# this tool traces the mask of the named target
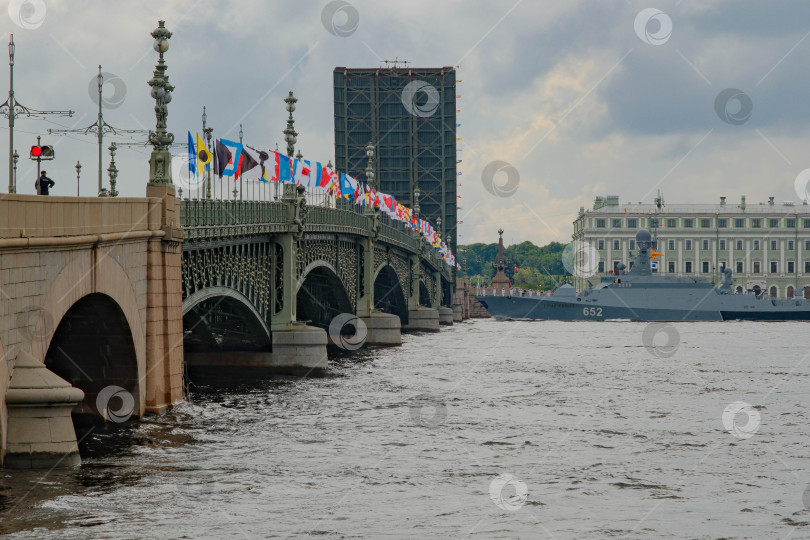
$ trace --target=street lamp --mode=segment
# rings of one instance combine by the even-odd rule
[[[298,100],[294,96],[292,91],[290,91],[288,97],[284,99],[286,105],[286,109],[289,113],[289,117],[287,121],[287,126],[285,130],[283,130],[284,138],[287,143],[287,155],[292,157],[295,151],[294,145],[297,141],[297,133],[294,128],[294,124],[293,113],[296,109],[295,104]]]
[[[15,193],[16,191],[17,165],[19,159],[19,155],[17,151],[15,149],[12,156],[13,166],[13,179],[15,190],[15,191],[10,191],[10,193]]]
[[[117,147],[114,141],[109,148],[111,156],[111,161],[108,170],[110,181],[110,197],[117,197],[118,193],[116,189],[116,183],[118,172],[114,159]]]
[[[207,127],[203,129],[206,140],[209,153],[211,153],[212,143],[211,145],[213,128],[211,127]],[[211,200],[211,174],[212,164],[209,164],[207,168],[207,193],[206,198]]]
[[[156,131],[149,133],[149,142],[154,146],[150,158],[150,171],[149,186],[171,186],[171,155],[168,148],[174,142],[174,135],[166,130],[166,121],[168,113],[167,104],[171,102],[174,86],[169,83],[169,79],[166,73],[166,66],[163,55],[169,48],[169,40],[172,33],[165,28],[165,21],[159,21],[159,26],[150,34],[155,40],[153,46],[154,50],[159,53],[159,59],[154,71],[153,77],[148,83],[151,88],[151,96],[155,99]]]
[[[375,176],[373,169],[373,160],[375,148],[373,144],[370,142],[365,148],[366,154],[368,157],[368,161],[367,166],[365,172],[367,183],[371,189]]]
[[[419,203],[420,191],[418,187],[414,187],[414,206],[413,210],[414,216],[418,218],[419,217],[420,209]]]
[[[78,160],[75,166],[77,177],[77,197],[81,196],[80,195],[80,172],[82,167],[79,161]]]

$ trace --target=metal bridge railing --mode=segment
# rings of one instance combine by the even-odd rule
[[[267,201],[207,200],[185,199],[178,201],[181,226],[185,228],[212,227],[230,227],[242,225],[283,225],[288,219],[286,212],[287,206],[281,202]],[[308,205],[306,230],[310,232],[318,232],[322,230],[330,230],[334,231],[335,227],[350,229],[352,233],[360,235],[370,235],[370,223],[363,206],[353,204],[345,199],[337,199],[336,208]],[[418,252],[424,240],[413,232],[409,225],[391,218],[386,214],[380,213],[380,239],[385,242],[399,246],[413,253]],[[433,266],[444,272],[448,270],[441,256],[432,246],[426,245],[422,251],[423,257]]]

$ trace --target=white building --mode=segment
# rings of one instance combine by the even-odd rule
[[[725,196],[716,204],[665,205],[662,198],[654,204],[620,204],[618,196],[596,197],[592,211],[581,208],[575,221],[573,238],[577,251],[578,268],[585,270],[574,280],[578,291],[587,287],[587,275],[595,270],[597,274],[615,269],[620,261],[629,267],[630,252],[635,252],[635,235],[638,229],[647,228],[654,234],[657,219],[657,251],[663,255],[656,257],[657,272],[684,275],[702,276],[719,284],[723,268],[730,267],[734,273],[734,288],[740,292],[753,290],[757,286],[774,297],[791,297],[800,294],[810,298],[810,207],[806,203],[797,205],[790,201],[775,203],[772,196],[767,203],[747,204],[743,195],[739,204],[727,204]]]

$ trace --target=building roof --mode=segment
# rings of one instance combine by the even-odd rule
[[[705,215],[738,213],[743,214],[773,214],[777,215],[796,214],[810,214],[810,205],[789,201],[780,203],[747,203],[745,210],[741,209],[739,203],[713,204],[664,204],[660,209],[654,204],[608,204],[596,209],[586,209],[583,215],[592,214],[653,214],[657,213],[663,216],[670,214],[674,215],[687,214]]]

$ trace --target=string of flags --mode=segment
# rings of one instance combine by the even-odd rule
[[[344,198],[358,205],[378,207],[393,219],[409,224],[411,228],[420,232],[423,238],[441,254],[446,264],[452,266],[456,265],[456,260],[450,248],[441,238],[431,223],[415,216],[410,208],[397,202],[394,196],[380,192],[347,174],[336,171],[320,163],[297,159],[273,150],[264,150],[225,139],[214,139],[213,152],[208,151],[200,136],[196,133],[196,141],[188,131],[188,150],[189,174],[198,175],[209,169],[219,177],[231,177],[235,180],[256,181],[264,183],[276,182],[320,189],[336,198]]]

